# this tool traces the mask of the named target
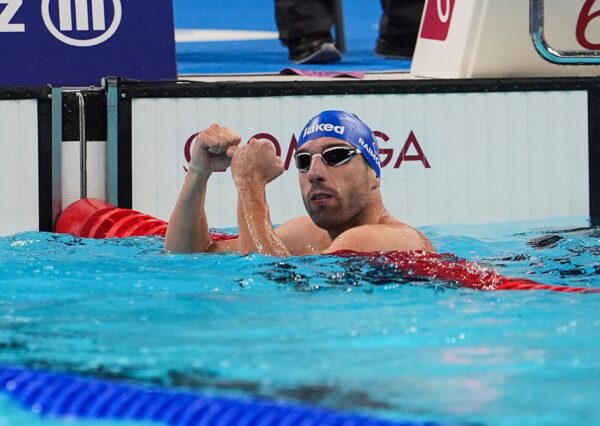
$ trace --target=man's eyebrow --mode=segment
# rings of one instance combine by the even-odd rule
[[[323,150],[334,147],[340,147],[338,146],[346,147],[350,147],[347,143],[341,142],[336,142],[338,143],[333,142],[331,143],[326,144],[323,146]]]

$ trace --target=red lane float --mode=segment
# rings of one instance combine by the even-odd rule
[[[343,250],[332,253],[332,255],[344,257],[359,257],[366,258],[375,264],[390,266],[391,265],[408,277],[440,280],[457,283],[463,287],[486,291],[513,290],[543,290],[563,292],[586,293],[600,293],[600,288],[571,287],[541,284],[527,279],[505,277],[494,270],[457,257],[451,254],[440,254],[417,251],[405,252],[383,252],[362,253],[349,250]]]
[[[464,287],[486,291],[511,290],[544,290],[562,292],[587,293],[600,293],[600,288],[571,287],[541,284],[527,279],[504,277],[494,270],[457,257],[451,254],[440,254],[415,251],[411,252],[381,252],[364,253],[347,250],[343,250],[331,254],[336,256],[366,258],[376,264],[392,266],[408,277],[427,279],[436,279],[456,283]],[[87,238],[104,238],[152,235],[165,236],[167,227],[167,222],[131,209],[122,209],[100,200],[87,198],[75,202],[68,206],[59,217],[55,228],[55,232],[64,233]],[[215,241],[237,238],[235,235],[211,231],[211,237]]]
[[[86,198],[77,201],[69,205],[60,215],[55,226],[55,232],[71,234],[82,238],[121,238],[133,236],[148,236],[152,235],[165,236],[167,228],[167,222],[131,209],[118,208],[101,200],[90,198]],[[211,232],[213,239],[218,240],[237,238],[228,234]]]

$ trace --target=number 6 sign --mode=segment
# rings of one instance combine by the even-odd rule
[[[592,13],[591,10],[597,0],[586,0],[586,1],[579,15],[576,28],[576,37],[578,42],[583,48],[591,50],[600,50],[600,43],[593,43],[588,40],[585,33],[587,28],[591,21],[596,18],[600,17],[600,9]]]

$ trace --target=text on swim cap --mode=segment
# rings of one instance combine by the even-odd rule
[[[329,123],[322,123],[318,124],[314,124],[304,129],[303,137],[304,137],[315,132],[322,131],[330,132],[332,131],[338,134],[343,135],[345,131],[345,126],[335,126]]]
[[[359,143],[362,147],[367,152],[369,156],[375,160],[378,165],[380,165],[380,160],[379,155],[377,155],[371,146],[366,143],[363,139],[364,138],[359,138],[358,141]]]

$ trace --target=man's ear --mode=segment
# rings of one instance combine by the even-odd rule
[[[376,177],[376,174],[374,170],[372,168],[371,171],[370,175],[371,179],[371,189],[374,190],[379,188],[380,186],[381,181],[380,178]]]
[[[380,178],[377,177],[376,174],[375,170],[371,167],[364,156],[362,156],[364,165],[368,171],[368,176],[371,181],[371,191],[380,187]]]

